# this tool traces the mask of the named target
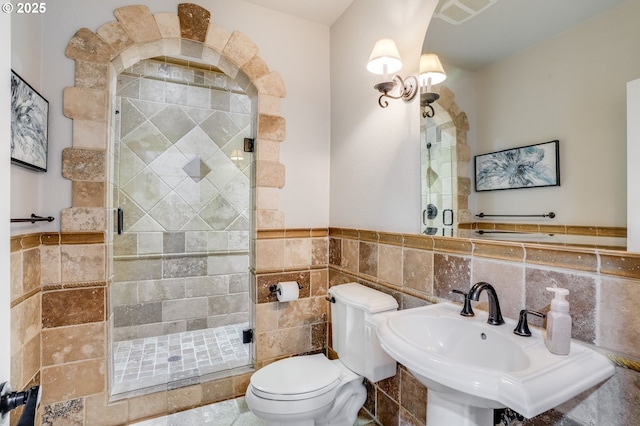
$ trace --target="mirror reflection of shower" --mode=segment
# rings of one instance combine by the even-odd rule
[[[456,130],[453,121],[448,113],[436,104],[434,105],[438,112],[432,117],[424,117],[421,134],[425,136],[422,141],[421,158],[421,200],[422,204],[421,225],[422,233],[428,235],[451,236],[455,231],[456,181],[455,159],[456,149]]]

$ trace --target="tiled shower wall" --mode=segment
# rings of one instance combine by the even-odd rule
[[[138,62],[118,75],[115,125],[114,205],[124,210],[124,233],[114,236],[114,282],[110,292],[113,312],[114,340],[127,340],[248,322],[249,318],[248,270],[249,224],[249,153],[243,153],[244,138],[251,136],[252,121],[250,100],[233,80],[212,67],[172,59],[158,58]]]
[[[454,289],[468,290],[474,282],[487,281],[495,287],[499,296],[503,315],[516,320],[520,309],[548,310],[550,296],[544,287],[557,286],[569,288],[574,338],[595,346],[597,350],[632,361],[640,359],[640,314],[637,307],[640,302],[640,255],[621,251],[566,248],[528,244],[489,242],[457,238],[443,238],[350,229],[332,228],[329,235],[329,286],[346,282],[357,281],[393,295],[403,309],[450,299],[461,302],[449,292]],[[640,414],[639,372],[617,366],[615,376],[599,386],[552,410],[526,422],[527,425],[635,425]],[[426,390],[401,366],[396,376],[374,384],[368,383],[369,397],[365,406],[383,425],[424,425],[426,421]],[[479,308],[486,309],[486,299],[482,296]]]

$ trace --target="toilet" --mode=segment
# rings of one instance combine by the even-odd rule
[[[245,397],[246,403],[253,414],[266,421],[266,426],[353,426],[366,399],[366,389],[363,383],[364,376],[373,383],[396,374],[396,361],[381,348],[375,329],[375,322],[370,319],[379,313],[397,310],[398,304],[392,296],[356,283],[348,283],[330,287],[333,343],[334,350],[338,353],[339,359],[331,360],[321,354],[292,357],[274,362],[255,372],[252,376]]]

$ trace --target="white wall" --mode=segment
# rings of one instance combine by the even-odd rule
[[[9,224],[10,214],[10,208],[0,208],[0,383],[10,380],[10,358],[10,228]],[[0,74],[5,83],[0,85],[0,140],[10,141],[10,88],[9,81],[11,68],[8,55],[0,55]],[[10,200],[10,171],[6,166],[10,161],[10,151],[5,143],[5,149],[0,150],[0,164],[6,165],[0,168],[0,200]],[[8,52],[11,46],[11,18],[9,14],[1,13],[0,18],[0,52]],[[9,424],[7,419],[3,424]]]
[[[640,122],[637,117],[640,117],[640,79],[628,83],[627,88],[628,99],[627,100],[627,165],[627,196],[628,218],[634,218],[637,220],[629,220],[628,229],[628,244],[627,249],[631,252],[640,252],[640,214],[640,191],[637,186],[640,181],[640,167],[638,167],[638,160],[640,157]]]
[[[399,73],[402,77],[417,74],[420,54],[426,30],[437,0],[396,0],[392,2],[383,0],[356,0],[331,28],[331,153],[330,220],[331,226],[419,233],[420,191],[420,118],[418,97],[409,103],[399,100],[392,100],[388,108],[382,110],[377,104],[378,94],[373,88],[380,78],[367,72],[366,63],[376,40],[387,36],[395,40],[405,65]]]
[[[12,16],[11,35],[11,68],[44,97],[48,100],[48,95],[42,84],[42,33],[43,15],[37,14],[14,14]],[[46,216],[54,214],[41,207],[41,187],[46,177],[51,174],[33,171],[13,164],[10,166],[11,172],[11,187],[12,199],[10,212],[12,217],[17,218],[23,217],[28,218],[33,213]],[[20,223],[11,225],[11,235],[36,232],[45,226],[41,224]]]
[[[539,188],[474,194],[476,211],[498,214],[529,214],[553,211],[558,215],[554,223],[580,225],[627,226],[626,189],[626,82],[640,77],[640,55],[636,54],[640,37],[640,2],[629,1],[589,22],[476,73],[475,114],[478,120],[470,125],[476,129],[474,141],[470,142],[474,154],[482,154],[509,148],[560,139],[561,187]],[[545,90],[537,89],[543,83]]]
[[[259,55],[273,71],[277,71],[282,75],[288,95],[282,103],[282,114],[287,122],[287,138],[281,145],[281,161],[286,165],[286,184],[281,193],[281,208],[285,213],[286,227],[328,227],[329,178],[329,28],[260,7],[241,0],[194,1],[211,12],[213,22],[231,31],[237,30],[247,35],[259,48]],[[49,168],[41,197],[43,214],[59,216],[60,210],[71,206],[71,182],[61,177],[61,151],[72,144],[72,124],[62,113],[62,93],[64,88],[74,84],[74,62],[64,56],[67,44],[76,31],[84,26],[95,32],[99,26],[114,19],[113,10],[119,7],[146,3],[152,12],[177,12],[178,0],[158,0],[143,2],[128,0],[101,1],[97,0],[67,0],[49,4],[44,23],[43,57],[47,71],[43,77],[43,85],[48,96],[51,110]],[[58,221],[50,225],[54,229],[59,227]]]

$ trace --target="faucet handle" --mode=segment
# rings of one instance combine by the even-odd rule
[[[530,330],[528,326],[527,314],[531,314],[543,318],[547,315],[539,312],[524,309],[520,311],[518,324],[517,325],[513,332],[514,334],[526,337],[530,337],[532,335]]]
[[[469,294],[457,289],[454,289],[450,292],[454,293],[459,294],[464,296],[464,303],[462,311],[461,310],[460,315],[469,317],[475,315],[472,308],[471,304],[471,300]]]

